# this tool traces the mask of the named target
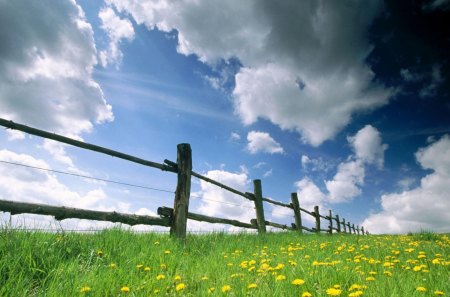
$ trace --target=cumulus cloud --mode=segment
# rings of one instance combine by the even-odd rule
[[[365,170],[364,166],[362,162],[358,160],[346,162],[339,164],[337,172],[332,180],[326,182],[326,187],[329,193],[328,198],[329,202],[334,203],[338,203],[345,202],[349,201],[358,196],[362,193],[361,186],[364,184]]]
[[[128,19],[122,19],[116,15],[115,11],[110,7],[106,7],[101,9],[98,15],[102,23],[101,27],[107,34],[110,40],[109,45],[107,50],[103,50],[99,52],[100,61],[103,67],[105,67],[109,64],[114,64],[118,66],[122,60],[123,54],[119,48],[120,43],[125,39],[131,41],[134,37],[135,34],[134,29],[131,23]]]
[[[1,1],[0,6],[0,33],[2,37],[0,48],[0,117],[59,133],[75,137],[92,130],[94,124],[113,120],[111,106],[107,104],[100,87],[92,77],[92,71],[97,62],[97,54],[91,26],[85,19],[82,9],[73,1],[19,1]]]
[[[255,214],[253,202],[246,199],[202,180],[200,184],[201,189],[195,196],[202,200],[201,201],[200,206],[192,212],[197,212],[205,215],[223,218],[233,219],[248,223],[250,223],[250,220],[255,217]],[[246,172],[234,173],[222,170],[211,170],[206,173],[206,177],[213,179],[229,186],[243,192],[248,192],[249,190],[250,181]]]
[[[259,118],[267,119],[284,129],[299,131],[303,141],[316,146],[333,137],[349,123],[354,113],[373,109],[387,103],[391,91],[374,82],[374,74],[365,61],[372,48],[366,38],[366,30],[381,9],[381,1],[358,2],[342,1],[286,1],[281,3],[269,1],[170,1],[142,2],[134,0],[107,0],[119,10],[130,14],[138,24],[144,24],[151,29],[155,28],[167,32],[178,31],[178,52],[185,55],[195,54],[203,62],[215,65],[221,60],[238,59],[243,66],[235,76],[235,87],[232,91],[236,113],[245,124],[255,123]]]
[[[450,218],[448,211],[450,208],[450,201],[447,196],[450,190],[450,137],[446,134],[438,141],[418,150],[415,155],[416,159],[423,168],[433,170],[431,173],[422,178],[418,187],[398,193],[390,193],[381,196],[381,204],[382,210],[378,213],[371,214],[362,224],[373,233],[395,233],[416,232],[422,229],[427,230],[432,230],[438,232],[450,232]]]
[[[263,152],[273,154],[278,153],[282,154],[284,151],[280,144],[273,139],[268,133],[256,131],[250,131],[247,136],[248,143],[247,145],[247,149],[251,154],[255,154],[259,152]]]
[[[366,126],[357,132],[356,135],[346,138],[354,150],[357,159],[369,164],[375,164],[378,168],[382,168],[384,164],[384,151],[389,147],[385,144],[382,144],[381,134],[377,129],[370,125],[366,125]]]
[[[237,132],[232,132],[230,135],[230,141],[239,141],[241,138],[240,134],[236,133]]]

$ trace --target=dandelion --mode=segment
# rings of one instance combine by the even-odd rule
[[[436,290],[434,293],[435,295],[439,295],[440,296],[444,295],[444,292],[442,291]]]
[[[248,285],[247,288],[248,289],[252,289],[257,288],[257,284],[253,283],[252,283]]]
[[[80,293],[86,293],[91,291],[91,288],[87,286],[85,286],[81,288]]]
[[[420,286],[416,288],[416,291],[421,292],[426,292],[426,288],[421,286]]]
[[[116,267],[118,266],[114,263],[112,263],[108,266],[112,269],[118,268]]]
[[[297,286],[301,285],[305,283],[305,281],[301,279],[294,279],[291,283],[292,285],[296,285]]]
[[[341,294],[341,290],[339,289],[334,288],[330,288],[326,290],[327,295],[335,296],[339,296]]]
[[[157,280],[160,280],[165,279],[165,275],[161,274],[158,274],[156,277]]]
[[[152,269],[150,267],[146,267],[145,266],[144,271],[150,271]]]
[[[368,278],[367,276],[366,281],[375,281],[375,278],[371,276],[369,277]]]
[[[120,291],[124,293],[126,293],[130,292],[130,288],[127,286],[125,286],[121,288]]]
[[[176,275],[174,279],[176,281],[181,281],[181,276],[177,275]]]
[[[208,277],[207,276],[204,276],[200,279],[204,281],[208,280]]]
[[[178,284],[177,284],[175,289],[176,289],[177,292],[184,290],[186,286],[185,285],[184,283],[180,283]]]
[[[279,275],[274,279],[277,281],[282,281],[286,279],[287,278],[283,275]]]
[[[97,250],[97,256],[102,257],[104,254],[105,253],[101,250]]]
[[[139,264],[137,265],[136,266],[137,269],[140,269],[145,265]]]
[[[359,291],[361,290],[353,292],[348,295],[350,297],[356,297],[361,296],[363,295],[363,291]]]
[[[221,289],[222,292],[225,293],[229,292],[231,290],[231,286],[229,285],[224,285]]]
[[[170,250],[166,250],[165,249],[164,254],[170,254],[172,252]]]
[[[301,297],[312,297],[312,294],[309,292],[306,291],[302,293]]]
[[[216,290],[214,289],[216,288],[212,287],[208,289],[208,293],[212,293]]]

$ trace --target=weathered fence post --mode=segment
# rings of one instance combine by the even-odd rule
[[[364,227],[363,226],[361,227],[362,235],[365,235]]]
[[[347,226],[348,232],[349,233],[351,234],[352,232],[350,222],[347,222]]]
[[[343,218],[342,222],[343,228],[343,232],[346,233],[347,233],[346,229],[346,225],[345,218]]]
[[[258,229],[258,233],[266,233],[266,227],[264,213],[263,207],[262,192],[261,180],[257,179],[253,181],[254,185],[254,196],[255,200],[254,201],[256,212],[257,221]]]
[[[355,226],[353,223],[352,226],[353,234],[356,234]]]
[[[303,233],[302,225],[301,216],[300,206],[298,198],[297,193],[293,192],[295,193],[291,193],[291,197],[292,205],[294,213],[295,219],[295,224],[297,229],[299,233]]]
[[[336,217],[337,227],[337,232],[340,233],[341,233],[341,229],[339,215],[334,216]]]
[[[319,206],[314,206],[314,212],[316,220],[315,229],[316,229],[316,233],[320,233],[320,219]]]
[[[175,196],[172,223],[170,230],[170,235],[184,240],[186,236],[187,220],[190,194],[191,182],[192,160],[192,154],[190,144],[184,143],[177,145],[177,186]]]
[[[333,221],[332,212],[333,211],[329,210],[329,234],[332,234],[333,226]]]

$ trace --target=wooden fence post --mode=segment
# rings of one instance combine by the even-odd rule
[[[257,179],[253,181],[254,185],[254,196],[255,200],[254,200],[256,212],[257,221],[258,229],[258,233],[266,233],[266,227],[264,213],[263,207],[262,192],[261,180]]]
[[[339,215],[334,216],[336,217],[337,227],[337,232],[340,233],[341,233],[341,227],[340,222]]]
[[[349,233],[351,234],[352,232],[350,222],[347,222],[347,226],[348,232]]]
[[[292,205],[294,213],[295,219],[295,224],[297,229],[299,233],[303,233],[302,225],[301,216],[300,206],[298,198],[297,193],[291,193],[291,197]]]
[[[343,218],[342,222],[343,228],[343,232],[346,233],[347,233],[346,229],[346,225],[345,218]]]
[[[353,234],[356,234],[355,226],[353,223],[352,226]]]
[[[192,159],[192,154],[190,144],[183,143],[177,145],[177,186],[175,196],[172,224],[170,230],[170,234],[180,239],[184,240],[186,236],[187,218],[189,203],[191,183]]]
[[[364,227],[363,226],[361,227],[362,235],[365,235]]]
[[[316,224],[314,225],[316,225],[315,230],[316,228],[316,233],[320,233],[320,219],[319,206],[314,206],[314,212],[316,220]]]
[[[332,212],[333,211],[329,210],[329,234],[330,234],[334,233],[332,232],[333,230],[333,221]]]

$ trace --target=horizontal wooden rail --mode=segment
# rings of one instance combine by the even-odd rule
[[[302,229],[310,232],[315,232],[314,229],[315,228],[310,228],[303,226],[302,225]]]
[[[74,208],[53,206],[42,204],[29,203],[0,200],[0,211],[6,212],[10,212],[12,215],[25,213],[54,216],[56,220],[62,220],[72,218],[92,220],[103,221],[118,222],[130,225],[132,226],[141,224],[148,225],[170,226],[170,219],[143,215],[126,214],[114,212],[108,212],[88,210]]]
[[[288,204],[287,204],[273,200],[272,199],[263,197],[262,200],[272,204],[293,209],[292,205]]]
[[[289,230],[294,230],[294,228],[284,224],[281,224],[268,221],[265,221],[265,224],[268,226],[270,226],[282,229]],[[257,220],[252,218],[251,223],[256,225],[257,224]]]
[[[309,211],[301,207],[299,209],[303,212],[304,212],[314,217],[315,217],[315,216],[314,212]]]
[[[239,191],[232,188],[221,183],[206,177],[200,174],[193,171],[192,170],[191,175],[196,177],[200,179],[213,184],[221,188],[229,191],[236,194],[241,196],[245,198],[246,199],[253,201],[253,199],[245,193]]]
[[[258,229],[256,225],[246,223],[235,220],[226,219],[207,216],[193,213],[188,213],[187,216],[188,219],[199,221],[203,221],[211,223],[218,223],[227,224],[239,227],[254,229]],[[163,207],[159,207],[157,211],[158,215],[160,215],[164,217],[172,217],[173,212],[173,208]]]
[[[21,131],[30,134],[53,140],[74,146],[89,150],[94,151],[129,161],[150,167],[156,168],[165,171],[176,172],[173,167],[143,159],[113,150],[95,145],[87,143],[63,136],[57,134],[51,133],[41,130],[17,123],[0,118],[0,125],[8,128]]]

